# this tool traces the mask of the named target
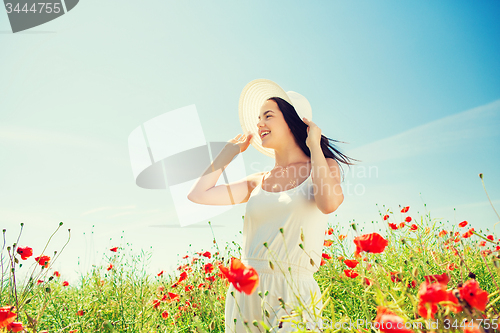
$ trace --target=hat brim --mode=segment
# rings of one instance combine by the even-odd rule
[[[249,132],[253,134],[253,136],[250,142],[255,149],[268,156],[275,158],[275,154],[274,149],[266,148],[262,146],[262,141],[259,134],[257,125],[259,121],[260,108],[267,99],[271,97],[279,97],[292,104],[291,100],[287,94],[279,85],[272,81],[267,79],[256,79],[247,84],[242,91],[239,101],[239,118],[242,129],[245,134]]]

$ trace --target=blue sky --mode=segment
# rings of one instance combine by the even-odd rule
[[[500,2],[320,1],[316,2],[150,1],[143,5],[86,0],[58,19],[26,31],[12,35],[6,12],[0,10],[0,224],[6,230],[9,243],[16,240],[20,222],[26,223],[20,243],[40,249],[61,220],[65,225],[48,250],[58,250],[66,240],[65,230],[71,227],[72,239],[54,266],[74,281],[77,270],[87,271],[91,264],[104,263],[103,252],[114,245],[154,251],[148,271],[170,270],[177,266],[177,259],[192,251],[213,250],[212,233],[206,221],[180,229],[171,195],[168,190],[147,190],[134,185],[127,140],[131,132],[149,119],[189,105],[196,105],[206,141],[227,141],[241,132],[238,116],[239,95],[244,86],[255,78],[266,78],[307,97],[313,109],[313,120],[327,137],[347,142],[337,146],[348,155],[364,161],[346,175],[344,204],[328,218],[332,225],[345,230],[352,219],[368,230],[382,228],[377,208],[383,205],[398,213],[398,205],[409,206],[413,218],[430,211],[431,215],[453,223],[467,220],[477,229],[491,229],[498,219],[488,203],[477,173],[484,172],[487,189],[496,207],[500,207],[499,147],[500,103],[500,37]],[[242,218],[246,210],[243,203],[210,220],[219,245],[234,241],[241,244]],[[248,174],[256,161],[267,171],[275,162],[251,147],[242,156]],[[370,167],[377,172],[365,177],[355,171]],[[171,126],[188,126],[189,118]],[[364,191],[348,191],[356,186]]]

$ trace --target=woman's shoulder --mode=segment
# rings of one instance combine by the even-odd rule
[[[250,185],[252,189],[256,187],[262,180],[263,176],[268,172],[262,171],[264,172],[257,172],[249,176]]]

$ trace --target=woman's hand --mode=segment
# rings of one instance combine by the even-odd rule
[[[303,121],[308,125],[307,132],[308,136],[306,139],[306,144],[308,147],[310,149],[314,147],[321,147],[321,129],[313,122],[304,117],[303,116]]]
[[[240,153],[244,152],[248,147],[253,136],[254,135],[250,133],[247,135],[243,135],[239,134],[234,138],[228,141],[231,143],[238,145],[240,149]]]

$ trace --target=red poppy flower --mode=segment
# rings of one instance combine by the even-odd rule
[[[380,332],[385,333],[412,333],[415,331],[405,328],[405,324],[403,319],[391,311],[387,308],[383,306],[377,306],[377,314],[375,319],[375,323],[377,323],[376,327],[379,328]]]
[[[158,277],[162,276],[164,272],[163,270],[157,274]]]
[[[332,258],[331,256],[325,253],[322,253],[322,258],[323,258],[328,260]]]
[[[220,270],[239,292],[244,292],[249,295],[253,293],[256,289],[259,283],[259,277],[257,272],[254,268],[249,266],[245,266],[239,259],[233,257],[231,260],[230,266],[228,269],[221,264],[218,266]]]
[[[19,332],[24,330],[23,324],[20,322],[13,322],[9,324],[8,323],[7,328],[6,326],[8,332]]]
[[[169,313],[165,310],[166,311],[162,312],[161,316],[163,317],[161,318],[167,319],[169,317]]]
[[[397,224],[393,223],[388,223],[389,227],[393,230],[397,230],[398,228]]]
[[[60,273],[58,271],[54,271],[53,275],[57,277],[60,277]]]
[[[229,283],[226,277],[222,272],[218,271],[216,274],[218,277],[219,275],[219,278],[223,280],[229,284]]]
[[[351,268],[354,268],[360,263],[356,260],[344,260],[344,262],[347,266]]]
[[[437,304],[435,303],[431,303],[419,302],[418,305],[418,314],[422,317],[427,319],[431,318],[435,319],[434,315],[438,310]]]
[[[418,229],[418,226],[416,224],[412,224],[410,228],[410,230],[414,231]]]
[[[211,282],[213,282],[215,281],[215,276],[210,276],[204,279]]]
[[[447,231],[445,230],[443,230],[439,232],[438,236],[441,237],[447,234]]]
[[[37,285],[38,285],[44,282],[44,281],[40,279],[37,281]]]
[[[339,256],[338,259],[339,261],[343,261],[344,259],[344,257],[343,256]]]
[[[112,263],[111,265],[110,263],[107,269],[107,271],[110,271],[113,267]]]
[[[409,216],[408,215],[405,219],[405,222],[411,222],[412,220],[413,219]]]
[[[470,229],[466,232],[463,234],[462,235],[463,238],[469,238],[473,235],[474,229],[475,228],[472,228]]]
[[[330,235],[334,234],[333,233],[333,228],[331,227],[327,230],[327,234]]]
[[[458,224],[460,228],[464,227],[469,223],[466,221],[462,221],[464,222],[461,222]]]
[[[185,271],[181,273],[178,281],[176,282],[179,283],[187,279],[188,276],[186,272]]]
[[[408,206],[404,207],[401,211],[401,213],[404,213],[408,212],[408,211],[410,207]]]
[[[333,241],[331,240],[324,240],[324,246],[327,247],[331,246],[333,243]]]
[[[390,272],[390,277],[392,282],[401,282],[401,280],[400,276],[401,276],[400,272]]]
[[[356,245],[356,250],[355,252],[359,254],[361,252],[379,253],[383,252],[385,248],[388,244],[387,240],[377,233],[372,233],[370,234],[365,234],[354,238],[354,242]]]
[[[351,278],[354,278],[358,276],[359,274],[353,270],[351,270],[345,269],[344,271],[345,275]]]
[[[457,265],[454,263],[452,263],[448,265],[447,268],[447,269],[451,271],[457,268]]]
[[[407,284],[408,288],[412,288],[416,287],[416,282],[417,281],[413,280],[411,282]]]
[[[488,293],[480,288],[478,282],[472,279],[465,282],[463,286],[459,289],[460,295],[468,304],[477,309],[483,312],[488,301]]]
[[[387,214],[383,216],[383,219],[384,221],[388,219],[389,218],[389,214],[388,216]]]
[[[77,313],[78,316],[83,316],[84,315],[84,311],[82,310],[78,310]]]
[[[35,261],[39,263],[39,265],[43,266],[43,267],[47,268],[49,264],[51,258],[48,256],[43,255],[35,258]]]
[[[338,236],[339,240],[341,241],[346,238],[346,235],[342,235],[342,234]]]
[[[213,264],[212,263],[208,263],[203,266],[205,271],[205,274],[208,274],[212,272],[214,268]]]
[[[110,251],[115,252],[117,252],[118,248],[119,247],[114,247],[110,249]]]
[[[450,300],[450,296],[444,284],[437,282],[431,284],[427,282],[423,282],[420,286],[418,293],[419,300],[418,311],[419,315],[427,319],[430,317],[434,318],[434,314],[438,311],[437,303]]]
[[[436,274],[434,275],[430,275],[424,276],[425,281],[430,284],[431,283],[438,282],[442,284],[447,285],[450,280],[450,278],[447,273],[443,273],[440,275]]]
[[[399,228],[404,228],[405,227],[405,223],[403,222],[402,221],[399,225]]]
[[[486,241],[480,241],[479,244],[479,246],[484,247],[486,245]]]
[[[372,284],[372,282],[368,279],[365,277],[364,281],[367,286],[368,284],[368,286]]]
[[[11,311],[14,308],[10,306],[5,306],[0,308],[0,328],[3,328],[14,321],[17,315]]]
[[[193,290],[194,286],[192,285],[186,285],[185,287],[185,291],[188,292],[192,290]]]
[[[420,286],[418,293],[419,298],[422,302],[433,303],[438,303],[447,300],[448,298],[446,287],[444,284],[438,282],[432,283],[423,282]]]
[[[489,240],[494,241],[494,236],[492,235],[488,235],[487,238]]]
[[[452,303],[454,304],[450,305],[446,305],[450,308],[450,310],[456,313],[463,311],[462,307],[459,305],[458,300],[453,293],[453,290],[449,290],[448,292],[447,290],[448,298],[447,300]]]
[[[152,302],[154,308],[158,308],[160,306],[161,302],[160,300],[156,299]]]
[[[169,292],[168,293],[168,299],[166,295],[164,297],[168,304],[169,303],[173,301],[180,301],[180,295],[178,294],[173,293]]]
[[[33,255],[33,251],[32,248],[25,246],[27,247],[18,247],[17,249],[17,253],[21,255],[21,259],[24,260],[25,260]]]
[[[208,251],[204,252],[202,255],[205,257],[209,258],[210,260],[211,256],[211,253]]]
[[[326,264],[327,262],[323,259],[325,258],[321,258],[320,266],[322,266]]]
[[[68,286],[69,284],[69,282],[68,281],[64,281],[62,285],[64,286]]]

